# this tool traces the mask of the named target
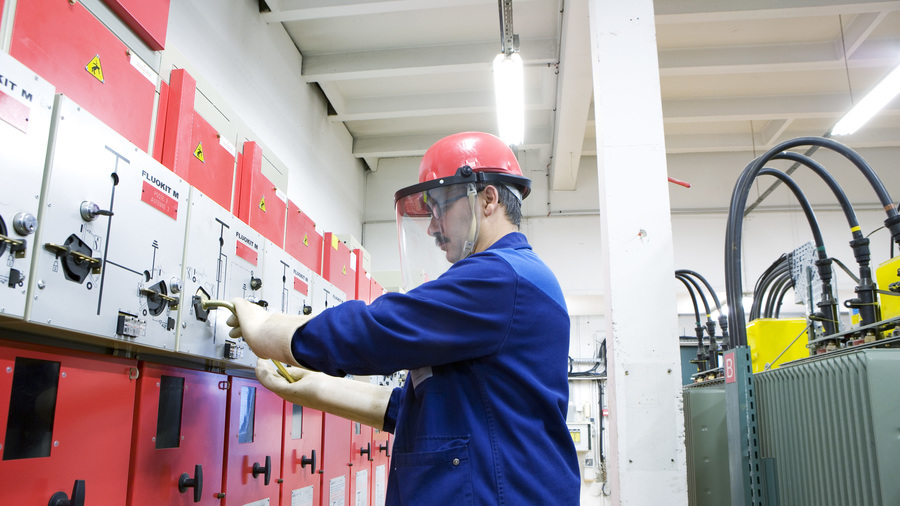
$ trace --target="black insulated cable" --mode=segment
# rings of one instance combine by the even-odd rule
[[[695,333],[698,340],[696,361],[691,361],[697,363],[698,368],[698,372],[703,370],[703,363],[706,362],[706,351],[704,348],[703,338],[704,328],[701,322],[701,318],[696,296],[690,282],[683,277],[676,275],[676,279],[682,282],[688,291],[693,305],[695,316]]]
[[[840,185],[823,166],[808,156],[793,152],[785,151],[774,156],[773,159],[785,159],[806,166],[819,176],[832,191],[840,205],[850,228],[852,237],[850,243],[851,248],[858,266],[859,276],[855,290],[858,295],[849,301],[847,307],[859,309],[861,326],[872,324],[880,319],[877,308],[876,286],[872,278],[872,273],[870,265],[870,256],[869,239],[863,235],[856,215],[849,200]]]
[[[741,262],[742,221],[752,183],[768,161],[781,152],[800,146],[818,146],[827,148],[845,157],[859,169],[873,188],[887,215],[885,226],[890,230],[893,241],[900,241],[900,216],[884,185],[868,164],[853,150],[831,139],[819,137],[802,137],[780,143],[750,163],[742,172],[733,190],[726,227],[725,254],[726,299],[729,309],[729,319],[732,329],[731,343],[735,345],[746,346],[746,332],[744,311],[741,302],[742,293]]]

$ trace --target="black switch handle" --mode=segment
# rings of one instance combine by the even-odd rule
[[[386,457],[390,457],[389,448],[387,443],[386,443],[382,445],[379,445],[378,450],[384,452]]]
[[[203,476],[202,465],[196,464],[194,470],[194,475],[193,479],[188,473],[182,473],[179,478],[178,485],[179,492],[184,493],[186,492],[188,488],[193,488],[193,499],[195,503],[201,502],[203,483]]]
[[[59,491],[53,494],[48,502],[48,506],[84,506],[85,498],[85,480],[75,480],[71,497],[67,496],[65,492]]]
[[[265,467],[261,466],[256,461],[253,465],[252,473],[254,478],[257,478],[260,474],[264,474],[264,483],[267,487],[269,485],[271,476],[271,457],[266,455],[265,463]]]
[[[363,455],[367,455],[367,460],[369,461],[373,461],[373,459],[371,453],[371,443],[367,443],[367,447],[360,447],[360,448],[359,452],[361,456]]]
[[[316,470],[316,452],[313,448],[311,451],[311,457],[301,456],[301,468],[305,468],[308,464],[311,467],[310,472],[311,474],[315,474]]]

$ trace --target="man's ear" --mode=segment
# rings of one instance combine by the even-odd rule
[[[499,193],[495,186],[488,185],[482,193],[484,197],[483,209],[486,216],[491,216],[497,208],[499,204]]]

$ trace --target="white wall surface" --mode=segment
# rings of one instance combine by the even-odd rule
[[[280,23],[266,24],[259,15],[258,4],[255,0],[243,0],[220,5],[201,0],[172,0],[166,47],[179,51],[200,75],[194,77],[210,83],[216,92],[260,138],[278,159],[288,168],[287,195],[325,231],[359,236],[364,213],[365,181],[363,163],[352,156],[352,139],[343,124],[331,122],[327,116],[326,101],[315,85],[305,84],[301,74],[301,56]]]

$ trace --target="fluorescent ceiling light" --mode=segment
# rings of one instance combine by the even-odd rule
[[[519,54],[514,52],[510,54],[498,54],[493,62],[493,68],[499,136],[507,145],[518,145],[523,142],[524,132],[524,88],[523,63]]]
[[[839,120],[832,130],[833,135],[851,135],[876,114],[900,92],[900,65],[889,74],[870,92],[851,109],[844,117]]]

